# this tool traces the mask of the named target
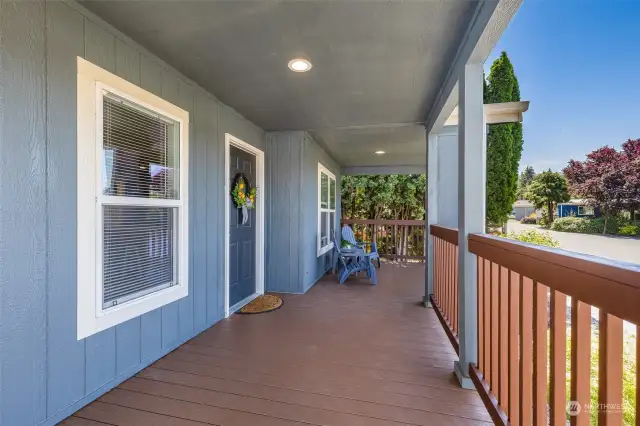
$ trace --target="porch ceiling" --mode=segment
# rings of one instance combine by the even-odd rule
[[[85,6],[186,75],[265,130],[309,130],[340,164],[345,167],[426,165],[426,144],[423,123],[435,104],[459,49],[474,19],[478,5],[477,0],[421,0],[398,2],[379,1],[329,2],[321,0],[293,1],[152,1],[83,1]],[[303,56],[314,64],[309,73],[293,73],[287,67],[288,60]],[[375,157],[374,150],[384,150],[388,155]]]

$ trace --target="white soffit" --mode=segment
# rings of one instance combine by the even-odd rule
[[[529,101],[521,101],[517,102],[510,102],[491,104],[484,104],[484,111],[487,124],[500,124],[507,123],[522,122],[523,118],[523,113],[527,111],[529,107]],[[454,126],[458,124],[458,107],[455,107],[452,113],[446,121],[444,126]]]

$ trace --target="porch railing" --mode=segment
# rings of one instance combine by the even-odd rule
[[[640,405],[640,372],[634,363],[640,354],[640,340],[638,336],[640,320],[640,267],[544,247],[538,247],[487,235],[471,235],[468,240],[469,251],[477,255],[478,297],[477,303],[478,363],[470,365],[470,376],[496,424],[507,425],[566,425],[568,417],[572,425],[586,426],[591,423],[590,414],[596,409],[598,425],[623,425],[635,416],[635,425],[640,424],[637,410]],[[439,273],[436,262],[434,290],[445,287],[447,274]],[[637,388],[635,394],[623,396],[623,376],[628,386]],[[441,240],[441,230],[432,231],[434,242]],[[439,242],[433,255],[443,250]]]
[[[433,238],[434,260],[433,264],[434,284],[433,293],[430,297],[433,306],[444,329],[456,352],[459,350],[458,337],[458,230],[453,228],[431,225],[430,232]]]
[[[379,253],[381,257],[392,259],[403,262],[410,261],[425,261],[425,221],[421,220],[373,220],[341,219],[341,225],[348,225],[352,227],[357,239],[361,241],[371,242],[375,242]]]

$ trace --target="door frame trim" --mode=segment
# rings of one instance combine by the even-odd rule
[[[224,306],[225,318],[244,305],[238,306],[243,302],[249,302],[259,295],[264,294],[264,289],[265,285],[264,281],[265,251],[265,190],[264,167],[264,151],[257,148],[239,139],[228,133],[225,133],[225,179],[224,189],[225,209],[224,218],[225,222],[224,227],[225,244],[224,251]],[[230,171],[230,149],[231,145],[237,148],[256,156],[256,181],[255,186],[258,190],[257,196],[256,215],[256,251],[255,255],[256,263],[256,269],[255,273],[256,281],[256,290],[254,294],[232,307],[229,306],[230,301],[229,278],[229,270],[230,216],[229,212],[230,206],[230,192],[231,192],[229,175]]]

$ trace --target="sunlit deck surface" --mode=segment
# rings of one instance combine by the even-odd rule
[[[434,312],[419,305],[423,295],[424,267],[420,264],[402,265],[384,262],[378,273],[379,286],[372,286],[365,278],[350,278],[344,286],[339,285],[335,276],[328,274],[305,295],[284,295],[284,307],[274,312],[256,315],[234,315],[212,327],[67,419],[63,425],[238,425],[342,425],[346,426],[419,425],[463,425],[492,424],[477,392],[460,389],[452,373],[452,366],[456,356]]]

